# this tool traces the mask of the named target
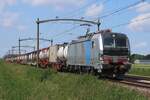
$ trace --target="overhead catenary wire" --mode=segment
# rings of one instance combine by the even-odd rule
[[[58,39],[58,36],[69,34],[70,31],[71,33],[71,31],[76,29],[82,26],[86,26],[90,27],[92,25],[90,24],[81,24],[77,23],[80,25],[76,25],[71,28],[60,33],[57,33],[57,34],[53,36],[53,40],[56,36]]]
[[[92,6],[90,5],[98,2],[100,1],[98,0],[93,0],[95,1],[92,0],[92,1],[81,7],[77,9],[76,9],[69,13],[65,15],[65,19],[67,17],[72,17],[78,13],[79,13],[84,9],[90,6]],[[105,0],[104,2],[106,3],[106,2],[110,0]],[[69,16],[66,16],[67,15]]]
[[[80,12],[81,10],[86,8],[90,6],[92,4],[90,3],[97,3],[98,1],[99,0],[95,0],[94,2],[93,1],[82,7],[71,12],[71,13],[75,13],[76,11]],[[70,29],[60,33],[56,34],[55,37],[58,37],[56,36],[63,34],[61,33],[65,34],[63,33],[68,32],[66,34],[71,31],[72,31],[73,28],[73,30],[79,27],[81,26],[79,25],[80,26],[76,26]],[[111,0],[104,0],[103,3],[104,4],[110,1]],[[66,17],[72,17],[74,15],[71,16],[71,14],[69,13],[70,16],[66,16]],[[75,22],[74,24],[76,24]]]
[[[53,36],[53,39],[55,39],[59,37],[60,36],[65,35],[70,33],[68,32],[72,32],[71,31],[76,29],[79,28],[80,25],[75,25],[77,26],[74,26],[71,28],[62,32],[57,34]]]
[[[144,0],[140,1],[139,1],[135,3],[122,8],[120,8],[117,10],[106,15],[101,16],[100,18],[106,17],[112,15],[121,11],[127,9],[136,5],[142,2]],[[64,34],[68,34],[68,32],[73,31],[71,30],[81,26],[77,26],[74,28],[74,27],[61,33],[56,34],[54,37],[56,37],[62,34],[63,33]],[[110,1],[108,0],[104,1],[104,4],[106,1]]]
[[[97,17],[96,20],[99,19],[100,19],[104,18],[109,17],[122,11],[130,8],[136,6],[142,2],[145,2],[145,0],[142,0],[138,1],[132,4],[126,6],[118,9],[114,11],[113,11],[110,13],[106,14],[102,16]]]
[[[137,8],[136,9],[144,7],[145,5],[143,5],[145,4],[138,6],[130,8],[130,9],[123,12],[124,13],[119,13],[119,15],[124,14],[128,12],[130,11],[128,10],[136,10],[133,8]],[[149,4],[148,1],[147,3]]]
[[[99,0],[94,0],[94,2],[93,1],[93,0],[92,1],[85,5],[79,8],[74,10],[69,13],[65,14],[62,16],[60,16],[64,18],[73,17],[73,15],[78,13],[83,9],[87,8],[88,7],[93,3],[97,3]],[[107,1],[111,1],[109,0],[105,0],[102,2],[106,3]],[[64,23],[70,24],[71,23],[63,22]],[[59,16],[56,16],[56,18],[59,18]],[[56,24],[56,22],[52,22],[55,24]]]
[[[116,28],[126,25],[133,23],[135,23],[146,20],[150,19],[150,16],[143,18],[132,21],[120,24],[110,27],[112,28]]]
[[[68,14],[70,15],[65,17],[73,17],[74,13],[75,15],[76,13],[74,12],[78,12],[78,13],[83,9],[84,9],[88,7],[92,4],[96,3],[100,0],[94,0],[94,3],[93,1],[89,3],[82,7],[80,7],[80,8],[75,10]],[[73,27],[70,29],[57,34],[54,36],[52,36],[54,37],[52,38],[57,37],[62,34],[70,34],[67,32],[69,32],[79,27],[80,27],[80,25],[78,26]],[[111,0],[105,0],[101,3],[105,4]],[[71,13],[73,13],[73,14],[72,16]],[[75,22],[74,24],[76,24]]]
[[[101,18],[107,17],[122,11],[131,7],[135,6],[140,3],[146,0],[141,0],[125,7],[120,8],[117,10],[105,15],[98,17]],[[66,30],[53,36],[53,39],[57,37],[58,38],[60,36],[64,35],[69,34],[69,32],[81,26],[77,26],[73,27],[71,29],[67,30]],[[75,10],[76,11],[71,12],[71,13],[75,13],[77,10],[77,12],[81,11],[81,10],[86,8],[87,7],[91,5],[91,3],[95,3],[99,1],[97,0],[93,1],[95,2],[91,2],[84,6],[80,8]],[[110,1],[111,0],[104,0],[103,3],[106,3]],[[70,13],[68,14],[72,15]]]
[[[137,5],[142,2],[146,0],[141,0],[139,1],[124,7],[117,9],[117,10],[105,15],[99,17],[97,18],[102,18],[110,16],[122,11],[126,9],[128,9],[132,7]],[[53,35],[53,39],[57,37],[57,39],[59,35],[60,36],[64,35],[69,34],[69,32],[81,26],[75,26],[77,27],[72,27],[72,28],[63,32],[59,33],[54,36]],[[79,11],[89,6],[90,4],[91,6],[91,1],[90,3],[80,8],[73,12],[74,13],[77,11]],[[111,0],[104,0],[103,3],[106,3],[107,2]],[[97,0],[93,2],[99,2]],[[70,15],[71,15],[71,14],[70,13]]]
[[[118,9],[112,12],[105,15],[101,16],[97,18],[96,17],[96,21],[98,19],[100,19],[111,16],[124,10],[128,9],[137,5],[140,4],[140,3],[145,1],[146,0],[141,0],[139,1],[138,1],[134,3],[124,7]],[[105,3],[111,0],[104,0],[103,3]],[[84,8],[87,7],[87,5],[81,8],[82,9]],[[95,20],[94,19],[94,21],[95,21]]]

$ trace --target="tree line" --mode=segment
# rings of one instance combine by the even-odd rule
[[[137,54],[132,54],[130,57],[131,62],[133,62],[138,59],[139,60],[150,60],[150,54],[145,55]]]

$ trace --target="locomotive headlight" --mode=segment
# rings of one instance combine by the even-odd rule
[[[116,35],[114,34],[112,36],[114,39]]]

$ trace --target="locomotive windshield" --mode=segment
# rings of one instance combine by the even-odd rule
[[[105,33],[107,34],[103,34],[103,44],[104,50],[103,51],[104,55],[113,55],[115,56],[118,55],[116,56],[123,55],[121,56],[125,55],[129,55],[130,51],[129,42],[127,36],[123,34],[115,33]]]
[[[126,38],[116,38],[115,41],[116,47],[127,47],[126,42],[127,44]]]
[[[112,37],[106,37],[104,40],[104,47],[113,47],[114,45],[114,41]]]
[[[119,35],[115,34],[104,35],[104,37],[103,37],[103,44],[104,44],[104,48],[109,48],[110,47],[110,48],[126,48],[127,47],[127,38],[123,35],[122,37],[120,34]],[[120,36],[119,35],[120,35]]]

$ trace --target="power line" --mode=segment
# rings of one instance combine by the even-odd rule
[[[110,28],[115,28],[119,27],[133,23],[135,23],[141,21],[147,20],[150,19],[150,16],[140,19],[138,19],[133,21],[120,24],[113,26]]]
[[[95,3],[99,2],[99,0],[94,0],[94,3],[93,1],[91,2],[90,2],[84,6],[80,7],[80,8],[75,10],[70,13],[67,13],[70,15],[66,17],[73,17],[78,13],[79,13],[84,9],[90,6]],[[105,0],[101,3],[104,4],[105,4],[111,0]],[[72,15],[70,14],[73,13]],[[76,12],[76,13],[75,14],[75,12]]]
[[[144,5],[145,7],[144,3],[143,5],[137,6],[136,9],[142,8]],[[124,14],[129,10],[125,11],[123,12],[125,13],[119,13],[119,15]],[[131,10],[135,10],[134,7],[132,8],[129,9]],[[147,3],[149,4],[148,1]]]
[[[55,35],[52,37],[57,37],[61,35],[69,34],[69,32],[80,27],[81,26],[88,26],[88,27],[92,25],[89,24],[79,24],[81,25],[76,25],[73,27],[69,29]]]
[[[69,12],[70,15],[66,17],[74,17],[72,16],[77,13],[74,12],[78,12],[78,14],[81,10],[86,8],[92,4],[90,3],[96,3],[99,1],[97,0],[96,0],[93,2],[93,1],[80,8],[73,11],[70,13],[74,13],[71,15]],[[79,27],[81,26],[76,26],[74,27],[73,27],[70,29],[60,33],[57,34],[53,37],[56,37],[62,34],[69,34],[67,33]],[[104,0],[103,3],[104,4],[105,4],[111,0]]]
[[[102,16],[98,17],[99,19],[102,18],[108,17],[113,15],[124,10],[128,9],[141,3],[142,2],[146,1],[145,0],[141,0],[139,1],[124,7],[118,9],[112,12]]]
[[[137,6],[136,9],[139,8],[141,8],[145,6],[144,3],[143,5]],[[130,9],[128,10],[133,10],[134,7]],[[126,13],[121,13],[118,15],[124,14]],[[148,2],[147,2],[148,4],[150,3]],[[98,19],[94,20],[95,21]],[[135,9],[134,8],[134,10],[135,10]],[[125,12],[125,11],[124,10],[124,12]],[[127,12],[127,11],[126,10],[126,12]]]
[[[70,15],[65,17],[71,17],[77,13],[78,11],[78,14],[81,10],[86,8],[92,4],[98,2],[98,0],[94,0],[94,3],[93,1],[93,0],[91,1],[93,2],[90,2],[87,4],[71,12],[65,15]],[[75,12],[76,12],[76,13],[75,14]],[[72,15],[71,16],[71,14],[72,14]]]
[[[104,15],[98,18],[102,18],[110,16],[115,14],[119,12],[129,8],[135,6],[140,3],[144,1],[145,0],[141,0],[125,7],[121,8],[120,8],[117,10],[108,14]],[[79,27],[80,26],[76,26],[74,27],[73,27],[70,29],[60,33],[57,34],[53,37],[56,37],[60,35],[68,34],[68,32],[69,32]],[[77,12],[75,11],[80,11],[85,8],[89,6],[90,5],[92,4],[90,3],[99,2],[97,0],[96,1],[88,3],[88,4],[72,12],[73,13]],[[103,3],[106,3],[110,1],[111,0],[104,0]]]
[[[120,24],[113,26],[110,28],[115,28],[119,27],[133,23],[135,23],[141,21],[147,20],[150,19],[150,16],[140,19],[138,19],[133,21]],[[79,25],[77,26],[75,26],[70,29],[56,35],[55,37],[62,35],[69,34],[67,33],[79,27]]]
[[[75,29],[79,28],[79,25],[77,25],[69,29],[57,34],[54,36],[53,35],[53,39],[55,38],[59,38],[57,37],[59,36],[67,34],[70,34],[67,32],[69,32]]]

